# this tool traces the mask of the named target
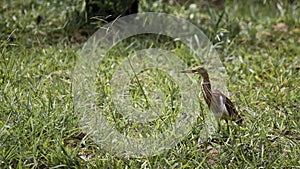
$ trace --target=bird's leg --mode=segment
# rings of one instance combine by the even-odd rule
[[[217,133],[219,133],[221,128],[220,124],[220,120],[218,123],[218,126]]]
[[[230,130],[229,126],[228,121],[229,120],[225,119],[227,126],[227,131],[230,136]]]

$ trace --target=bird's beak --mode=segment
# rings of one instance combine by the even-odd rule
[[[193,69],[189,69],[185,70],[181,70],[180,73],[196,73],[197,71]]]

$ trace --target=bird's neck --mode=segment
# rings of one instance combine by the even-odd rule
[[[202,78],[202,82],[201,85],[206,88],[206,89],[211,90],[211,86],[208,73],[204,73],[206,74],[201,74]]]
[[[201,87],[204,98],[207,104],[210,105],[212,96],[211,93],[211,86],[208,74],[207,73],[205,74],[201,74],[202,78]]]

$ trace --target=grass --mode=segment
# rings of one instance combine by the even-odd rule
[[[68,16],[82,8],[71,1],[62,2],[54,0],[50,2],[16,1],[1,1],[0,30],[0,131],[0,168],[163,168],[259,168],[300,168],[300,124],[299,120],[300,82],[299,70],[294,68],[300,64],[299,50],[300,38],[300,4],[296,1],[291,4],[287,1],[253,2],[248,4],[226,1],[224,15],[221,6],[212,6],[205,1],[197,2],[197,9],[188,3],[164,5],[157,2],[153,6],[141,0],[141,10],[164,11],[188,19],[202,30],[214,44],[227,73],[227,84],[231,97],[243,116],[245,121],[236,133],[228,133],[224,124],[219,134],[214,134],[204,142],[199,142],[204,117],[200,116],[187,136],[170,150],[154,156],[141,158],[124,158],[107,152],[93,141],[92,137],[81,130],[79,123],[79,117],[74,108],[72,85],[72,73],[78,57],[77,52],[87,38],[87,31],[79,28]],[[149,70],[146,77],[139,73],[140,82],[132,76],[131,96],[136,104],[142,103],[140,109],[147,109],[145,98],[153,103],[157,102],[151,93],[145,94],[139,85],[145,86],[147,90],[153,91],[162,85],[161,92],[166,94],[167,109],[160,119],[143,126],[139,123],[113,111],[107,111],[106,118],[121,131],[135,137],[142,130],[146,133],[153,131],[165,131],[164,124],[172,124],[178,108],[168,107],[177,98],[176,87],[169,76],[158,71]],[[169,50],[180,56],[189,67],[200,63],[186,47],[179,43],[174,43],[165,36],[158,40],[156,36],[141,35],[131,38],[111,49],[99,68],[98,78],[95,82],[95,88],[102,97],[97,98],[100,105],[110,93],[109,82],[117,66],[126,56],[139,50],[153,47]],[[199,104],[203,106],[203,111],[199,110],[199,114],[208,111],[201,96]],[[108,100],[107,104],[114,108],[114,102]],[[158,80],[157,84],[151,83]]]

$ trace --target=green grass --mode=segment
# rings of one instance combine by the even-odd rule
[[[200,116],[190,133],[170,150],[156,156],[140,158],[124,158],[110,154],[94,142],[91,136],[82,131],[79,124],[79,117],[74,108],[72,85],[72,73],[78,57],[77,52],[88,37],[84,36],[88,30],[83,30],[69,17],[82,9],[80,3],[54,1],[49,2],[17,1],[1,1],[0,16],[0,162],[0,168],[158,168],[259,168],[300,168],[300,115],[299,111],[300,93],[300,72],[295,67],[300,65],[300,18],[300,3],[295,1],[292,5],[285,1],[255,2],[242,4],[238,2],[225,1],[225,13],[221,18],[222,8],[212,7],[205,1],[197,3],[197,9],[188,3],[163,5],[158,2],[154,5],[141,1],[140,10],[164,11],[188,19],[202,30],[215,45],[228,76],[227,86],[232,99],[244,118],[244,122],[240,128],[230,127],[237,132],[228,133],[224,123],[219,134],[214,134],[206,142],[199,142],[204,117]],[[142,130],[144,134],[153,131],[165,131],[164,124],[172,124],[179,108],[168,105],[181,96],[176,93],[177,89],[169,76],[158,71],[149,70],[146,77],[139,73],[140,83],[133,77],[131,96],[140,109],[147,109],[146,99],[153,99],[149,102],[156,102],[150,94],[146,95],[140,87],[142,83],[150,91],[162,86],[161,91],[166,94],[167,108],[159,120],[141,125],[133,120],[129,120],[114,111],[107,111],[106,118],[122,132],[135,137]],[[158,48],[169,50],[180,56],[189,67],[202,63],[183,44],[171,42],[166,36],[157,41],[156,36],[140,35],[129,39],[112,48],[99,67],[95,88],[100,95],[97,99],[99,105],[104,104],[104,98],[110,94],[109,82],[117,65],[129,54],[141,49]],[[200,97],[200,103],[207,112],[204,100]],[[105,104],[114,107],[114,103],[110,100]],[[204,113],[199,109],[199,115]],[[157,84],[151,83],[158,80]]]

